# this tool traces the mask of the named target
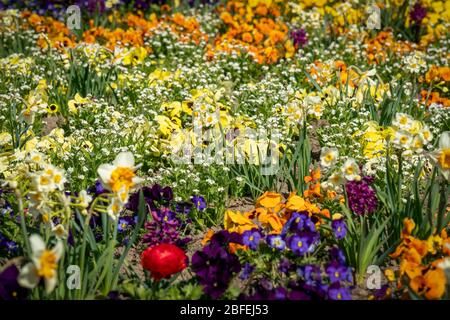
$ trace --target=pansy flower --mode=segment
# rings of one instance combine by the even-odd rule
[[[261,235],[259,231],[255,229],[251,230],[248,230],[246,231],[242,234],[243,244],[247,246],[252,250],[257,250],[261,239]]]
[[[268,235],[267,238],[267,242],[270,247],[275,249],[282,250],[286,247],[285,241],[283,239],[280,235]]]

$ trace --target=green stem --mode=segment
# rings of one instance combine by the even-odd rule
[[[20,216],[20,222],[23,235],[25,244],[26,252],[30,257],[32,253],[31,250],[31,246],[30,246],[28,234],[26,226],[25,215],[23,205],[23,200],[19,193],[18,195],[17,193],[18,199],[18,204]]]

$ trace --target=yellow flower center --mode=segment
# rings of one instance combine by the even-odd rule
[[[62,176],[58,174],[54,176],[54,182],[57,183],[57,184],[61,182],[62,178]]]
[[[112,172],[111,176],[110,185],[113,192],[117,192],[124,186],[128,192],[129,188],[133,186],[133,182],[132,180],[135,175],[133,171],[130,168],[126,167],[118,167]]]
[[[332,154],[330,153],[329,153],[325,156],[325,160],[328,162],[331,162],[334,158]]]
[[[447,148],[442,150],[438,158],[439,163],[443,169],[450,169],[450,148]]]
[[[47,178],[49,177],[43,176],[41,176],[40,179],[40,184],[43,185],[48,185],[50,182],[51,181]]]
[[[57,266],[56,259],[57,261],[56,255],[52,252],[48,250],[45,250],[41,256],[39,262],[40,260],[40,267],[37,272],[38,272],[38,276],[43,277],[48,279],[53,277]]]
[[[346,168],[346,174],[348,175],[352,175],[354,172],[354,168],[351,166],[350,166]]]
[[[406,136],[402,136],[400,139],[400,143],[402,144],[406,144],[408,141],[408,137]]]
[[[300,249],[303,245],[302,241],[298,241],[297,245]]]

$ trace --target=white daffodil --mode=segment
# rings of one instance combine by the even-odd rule
[[[78,201],[81,206],[85,209],[87,208],[93,199],[93,197],[88,194],[85,190],[83,190],[79,193],[78,197]]]
[[[396,113],[395,118],[394,122],[393,120],[393,125],[401,130],[409,130],[413,124],[413,118],[407,114],[403,113]]]
[[[47,293],[51,293],[57,285],[57,274],[58,262],[63,253],[63,244],[59,239],[54,248],[51,250],[46,249],[43,239],[38,235],[35,234],[30,236],[31,254],[31,262],[27,263],[21,270],[17,280],[20,286],[31,289],[37,286],[41,278],[44,278],[45,284],[45,289]]]
[[[423,152],[424,142],[420,135],[416,135],[413,140],[412,143],[412,147],[416,153],[421,153]]]
[[[447,180],[450,180],[450,131],[446,131],[441,134],[439,142],[439,149],[430,154],[431,156],[441,169],[442,173]]]
[[[68,233],[67,232],[65,228],[62,224],[55,225],[52,229],[53,234],[59,239],[61,239],[67,236]]]
[[[333,148],[323,147],[321,151],[321,156],[320,158],[321,162],[321,166],[324,167],[328,168],[334,165],[338,159],[339,153],[337,149],[338,148]]]
[[[358,180],[361,178],[360,175],[360,170],[358,165],[355,159],[351,158],[349,158],[344,164],[342,168],[341,169],[343,176],[349,181]]]
[[[405,131],[400,130],[396,131],[394,136],[393,143],[397,146],[404,149],[409,149],[411,146],[413,141],[413,137],[407,132]]]
[[[123,208],[123,203],[118,199],[114,197],[113,197],[107,209],[107,212],[110,217],[115,221],[119,216]]]
[[[56,189],[64,190],[64,184],[66,181],[63,170],[57,168],[50,164],[46,164],[43,169],[43,171],[35,175],[34,180],[36,188],[39,192],[50,192]]]
[[[104,187],[116,194],[122,193],[124,192],[128,193],[132,188],[142,181],[142,179],[136,176],[135,172],[141,165],[135,166],[135,162],[133,154],[130,152],[120,152],[116,157],[112,164],[103,164],[99,166],[97,172]]]
[[[338,172],[334,172],[328,179],[327,182],[336,187],[342,184],[344,180],[342,174]]]
[[[430,143],[433,139],[433,135],[428,126],[424,126],[420,132],[419,133],[420,137],[427,143]]]
[[[31,151],[28,156],[28,161],[29,161],[36,164],[40,165],[44,162],[45,158],[45,157],[42,153],[35,151]]]

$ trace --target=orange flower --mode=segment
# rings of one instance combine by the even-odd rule
[[[412,232],[415,227],[415,223],[412,219],[408,218],[405,218],[403,222],[404,226],[404,228],[402,232],[402,236],[407,236],[411,235]]]
[[[214,231],[211,229],[209,229],[204,237],[201,242],[202,246],[205,246],[211,239],[214,234]]]
[[[249,219],[239,212],[234,212],[230,210],[225,211],[224,220],[224,229],[228,230],[230,232],[236,232],[240,234],[247,230],[250,230],[254,228],[258,228],[258,226],[256,225]]]
[[[305,190],[304,193],[304,197],[307,198],[317,196],[317,197],[321,197],[322,196],[321,194],[320,183],[317,183],[313,185],[310,185],[309,189]]]
[[[242,40],[249,43],[253,41],[253,37],[252,37],[251,33],[247,32],[242,35]]]
[[[441,269],[433,269],[435,270],[430,270],[423,276],[418,276],[413,279],[410,283],[410,288],[420,295],[425,295],[426,299],[432,300],[436,299],[440,299],[445,292],[446,283],[447,283],[446,277],[444,271]]]
[[[331,218],[331,214],[329,210],[327,209],[322,209],[321,212],[322,215],[327,218]]]
[[[310,176],[305,176],[304,179],[305,183],[313,182],[316,181],[320,180],[321,176],[321,173],[320,168],[316,168],[318,169],[312,171]]]
[[[306,203],[304,199],[296,194],[295,192],[291,192],[288,198],[288,200],[286,204],[286,209],[290,211],[305,211],[306,209]]]
[[[274,192],[265,192],[264,194],[257,199],[256,204],[257,206],[261,206],[267,208],[273,208],[277,206],[281,203],[283,197],[279,194]]]
[[[264,227],[270,227],[273,231],[273,233],[277,234],[281,233],[283,225],[280,219],[276,214],[267,212],[263,212],[265,213],[261,213],[258,217],[258,219]]]

